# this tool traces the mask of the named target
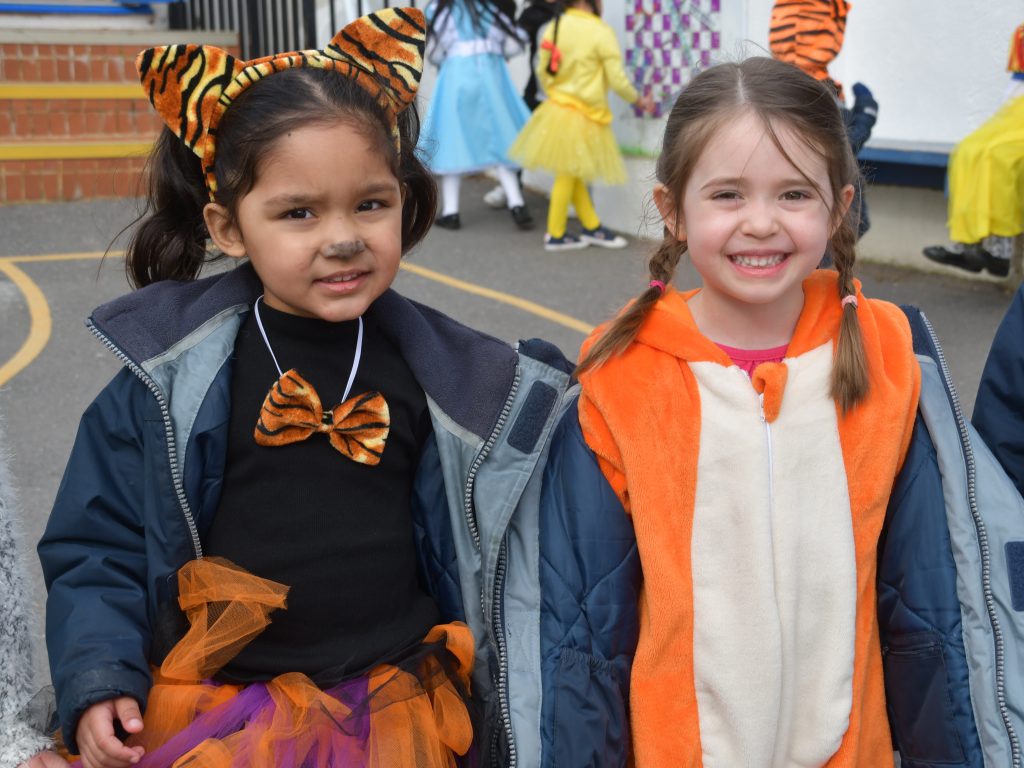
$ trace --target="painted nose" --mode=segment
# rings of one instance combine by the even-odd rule
[[[328,258],[348,258],[356,255],[365,250],[365,245],[362,240],[355,238],[356,239],[341,240],[328,243],[321,248],[321,254]]]

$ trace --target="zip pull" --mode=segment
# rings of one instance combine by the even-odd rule
[[[764,401],[765,397],[763,392],[758,394],[759,403],[760,417],[762,424],[766,423],[766,419],[764,407]]]

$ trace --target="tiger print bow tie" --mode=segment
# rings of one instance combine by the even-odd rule
[[[390,418],[388,404],[379,392],[370,392],[352,397],[329,411],[324,411],[315,389],[294,368],[283,374],[270,390],[264,401],[254,435],[256,443],[262,446],[279,446],[305,440],[315,433],[325,433],[336,450],[354,461],[372,466],[379,464],[389,432]]]

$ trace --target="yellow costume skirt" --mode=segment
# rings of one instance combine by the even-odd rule
[[[239,768],[243,766],[275,768],[339,768],[343,766],[450,768],[471,748],[473,729],[467,706],[470,674],[473,662],[473,635],[461,622],[436,627],[429,632],[418,649],[396,664],[380,664],[366,674],[322,690],[302,673],[283,674],[269,681],[242,685],[222,684],[208,679],[269,624],[268,613],[284,606],[287,587],[252,575],[223,560],[208,558],[186,564],[179,573],[180,601],[192,626],[157,671],[144,717],[143,732],[128,738],[128,746],[142,745],[146,751],[136,768]]]
[[[619,184],[627,181],[625,167],[611,126],[597,123],[577,109],[547,100],[537,107],[509,150],[509,157],[524,168],[541,169],[555,175],[568,175],[588,183],[599,181],[609,184]]]
[[[963,243],[975,243],[989,236],[1013,237],[1024,232],[1024,96],[1010,100],[991,118],[957,145],[950,158],[948,224],[951,240]]]

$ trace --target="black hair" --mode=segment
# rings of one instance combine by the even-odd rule
[[[434,218],[437,195],[434,180],[415,152],[420,127],[415,105],[408,106],[398,117],[401,148],[396,150],[387,115],[365,88],[337,71],[302,66],[278,72],[245,89],[226,112],[217,127],[215,170],[218,189],[214,199],[235,217],[239,201],[255,186],[262,162],[279,138],[296,128],[345,121],[362,130],[385,159],[404,190],[402,217],[402,249],[404,254],[424,237]],[[202,212],[209,199],[199,158],[167,127],[159,137],[146,165],[148,189],[144,210],[136,222],[126,250],[126,273],[136,288],[164,279],[193,280],[207,262],[220,257],[207,251],[208,234]]]
[[[555,5],[554,20],[554,26],[552,34],[552,45],[557,48],[560,21],[570,4],[563,0],[557,0]],[[550,56],[546,67],[547,73],[554,76],[557,72],[554,62],[554,56]],[[596,0],[585,0],[594,14],[600,16],[600,12],[597,6]]]
[[[461,5],[469,14],[473,28],[479,33],[484,34],[487,23],[494,23],[507,35],[515,37],[519,34],[515,24],[516,4],[514,0],[437,0],[428,28],[428,38],[434,34],[436,26],[444,16],[452,12],[455,5]]]

